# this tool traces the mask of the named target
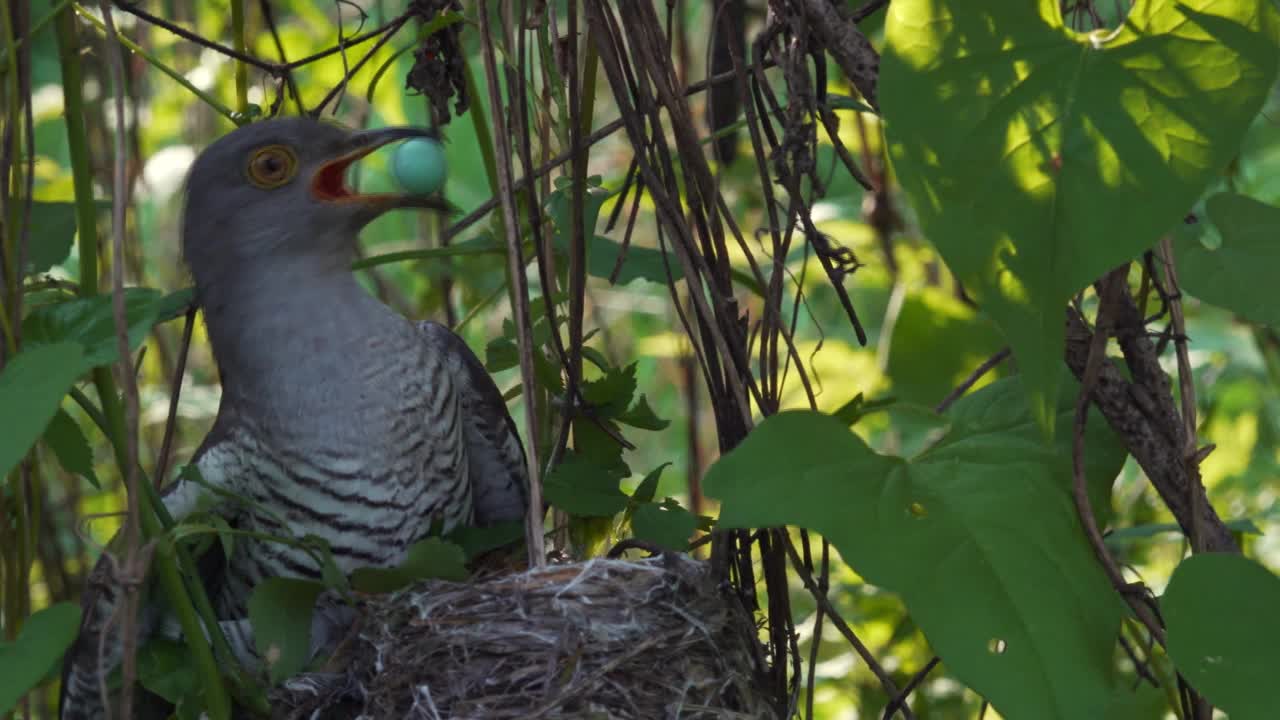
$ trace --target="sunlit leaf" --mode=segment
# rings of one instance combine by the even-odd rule
[[[894,166],[927,235],[978,303],[1001,327],[1024,374],[1037,421],[1052,431],[1052,401],[1064,350],[1063,306],[1069,297],[1108,270],[1139,255],[1188,210],[1205,186],[1228,163],[1274,82],[1279,55],[1275,5],[1254,0],[1186,0],[1182,2],[1137,2],[1120,29],[1078,33],[1065,27],[1057,0],[993,0],[978,7],[964,0],[896,0],[888,8],[880,97]]]

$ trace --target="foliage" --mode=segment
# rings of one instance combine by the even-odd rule
[[[398,313],[445,321],[475,347],[510,403],[551,505],[546,541],[580,558],[609,550],[712,554],[746,606],[760,610],[766,690],[803,717],[975,717],[988,703],[1005,718],[1207,718],[1209,704],[1242,718],[1270,717],[1280,634],[1276,486],[1280,473],[1280,321],[1271,276],[1280,265],[1279,15],[1271,1],[1104,2],[916,0],[770,3],[785,10],[746,16],[740,65],[718,48],[711,3],[495,3],[371,2],[177,3],[164,19],[131,2],[112,11],[121,47],[95,5],[37,0],[2,12],[0,58],[5,143],[0,209],[0,712],[51,717],[59,658],[76,633],[82,581],[119,521],[82,522],[124,508],[132,469],[141,547],[189,642],[155,637],[140,648],[136,680],[188,717],[226,717],[226,696],[261,710],[262,687],[307,667],[315,601],[354,602],[356,592],[393,592],[426,577],[465,581],[471,563],[526,536],[518,525],[467,529],[414,544],[402,566],[341,573],[323,540],[251,533],[204,509],[176,523],[146,488],[189,459],[216,415],[218,377],[177,250],[184,172],[212,139],[259,117],[315,112],[352,126],[437,125],[444,139],[452,217],[389,213],[364,231],[357,276]],[[244,542],[282,542],[308,551],[323,570],[319,579],[271,578],[254,592],[248,614],[268,677],[254,678],[231,662],[223,637],[192,631],[212,619],[193,567]],[[375,153],[355,166],[351,181],[367,192],[394,191],[390,153]],[[727,72],[739,105],[723,123],[701,78]],[[1138,426],[1150,427],[1181,457],[1153,466]],[[118,206],[126,220],[117,254],[107,219]],[[123,87],[110,74],[115,49],[129,61]],[[1206,554],[1208,537],[1239,553]],[[524,262],[524,283],[512,274],[511,253]],[[126,188],[107,170],[124,162]]]
[[[946,658],[951,670],[1008,716],[1069,718],[1101,716],[1114,683],[1111,654],[1121,615],[1121,604],[1084,542],[1072,508],[1069,442],[1044,447],[1016,380],[1003,380],[964,398],[951,409],[952,430],[911,460],[877,454],[833,417],[807,411],[791,411],[771,417],[707,473],[706,492],[724,500],[719,520],[724,528],[796,524],[815,529],[831,541],[854,570],[869,582],[899,594],[937,654]],[[1095,506],[1104,508],[1124,454],[1109,432],[1097,421],[1088,439],[1093,450],[1088,474]],[[1059,416],[1071,416],[1073,395],[1064,393]]]

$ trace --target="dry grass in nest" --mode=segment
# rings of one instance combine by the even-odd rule
[[[276,717],[289,719],[384,718],[420,718],[432,720],[473,720],[600,718],[655,720],[666,718],[776,718],[757,680],[762,663],[755,625],[731,593],[717,588],[707,565],[684,556],[671,554],[639,561],[596,559],[467,583],[428,581],[403,592],[365,602],[359,627],[327,666],[337,671],[310,673],[294,678],[272,694]]]

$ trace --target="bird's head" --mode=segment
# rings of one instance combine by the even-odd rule
[[[402,127],[355,131],[302,116],[260,121],[237,129],[211,144],[196,160],[189,175],[183,221],[183,252],[199,286],[222,276],[223,270],[253,265],[270,267],[307,266],[346,268],[353,257],[356,234],[366,224],[388,210],[401,207],[446,208],[438,197],[391,193],[357,193],[346,184],[346,171],[351,164],[387,143],[418,137],[435,137],[432,130]]]

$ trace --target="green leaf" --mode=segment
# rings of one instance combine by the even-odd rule
[[[84,349],[82,370],[86,370],[115,362],[118,358],[117,343],[110,295],[104,294],[89,298],[77,299],[41,306],[33,309],[23,321],[23,337],[31,345],[72,341],[79,343]],[[160,310],[166,307],[166,298],[157,289],[131,288],[125,291],[126,316],[128,323],[128,338],[131,349],[140,345],[158,320]]]
[[[569,183],[565,183],[550,194],[546,202],[546,209],[555,226],[554,246],[559,250],[567,251],[572,230],[571,218],[572,200],[571,187]],[[601,207],[613,192],[598,185],[588,184],[584,192],[583,223],[587,238],[593,237]]]
[[[1101,716],[1112,693],[1112,653],[1123,608],[1085,541],[1069,492],[1070,456],[1064,444],[1046,445],[1014,381],[1006,379],[967,397],[953,408],[950,434],[911,461],[876,454],[836,418],[809,412],[786,412],[764,420],[741,444],[711,467],[703,485],[707,494],[722,499],[720,527],[763,527],[790,524],[813,528],[834,543],[846,562],[869,582],[899,594],[931,644],[955,676],[987,698],[1004,717],[1070,720]],[[1109,430],[1094,416],[1086,438],[1089,480],[1093,486],[1109,486],[1123,460],[1123,453],[1108,449]],[[1070,407],[1058,411],[1059,421],[1071,417]]]
[[[486,355],[485,368],[491,373],[496,373],[517,366],[519,362],[519,356],[518,349],[514,341],[508,338],[500,337],[490,341],[486,347]]]
[[[271,683],[275,684],[301,671],[310,659],[310,641],[313,612],[316,600],[324,588],[323,584],[313,581],[294,578],[271,577],[261,582],[253,591],[248,604],[249,617],[253,630],[255,646],[267,669]]]
[[[209,520],[216,532],[218,541],[223,554],[224,563],[229,563],[233,555],[235,540],[235,533],[228,522],[223,516],[215,514],[210,514]]]
[[[0,716],[11,711],[28,691],[41,682],[48,673],[56,667],[75,638],[80,625],[81,610],[75,603],[63,602],[51,606],[33,614],[27,619],[15,642],[0,644]]]
[[[29,241],[26,273],[31,274],[41,273],[62,262],[68,257],[76,232],[76,215],[74,203],[65,202],[46,202],[34,201],[31,206]]]
[[[625,412],[630,403],[637,387],[635,362],[623,368],[611,368],[601,378],[583,382],[582,387],[583,399],[593,407],[602,416],[611,418]]]
[[[1035,419],[1052,433],[1052,401],[1064,350],[1063,306],[1070,296],[1108,270],[1139,255],[1189,209],[1203,189],[1230,160],[1275,80],[1278,56],[1274,3],[1251,0],[1138,1],[1120,29],[1078,33],[1065,27],[1057,0],[990,0],[977,11],[968,0],[895,0],[888,10],[885,51],[881,67],[881,107],[894,166],[925,231],[953,271],[1004,332],[1026,379]]]
[[[1162,689],[1143,681],[1135,690],[1125,687],[1118,687],[1113,695],[1104,720],[1164,720],[1168,709],[1166,695]]]
[[[195,287],[188,287],[168,294],[157,301],[156,314],[156,323],[162,323],[183,316],[195,301]]]
[[[1178,565],[1160,602],[1168,633],[1168,651],[1176,666],[1194,688],[1236,720],[1269,720],[1276,716],[1275,680],[1280,661],[1280,619],[1275,611],[1280,607],[1280,578],[1256,562],[1238,555],[1206,554],[1186,558]]]
[[[656,493],[661,476],[664,470],[672,464],[669,462],[665,462],[647,474],[636,488],[631,497],[632,501],[636,503],[648,503],[652,501]]]
[[[462,526],[446,536],[446,540],[460,547],[468,562],[485,553],[524,540],[524,521],[509,521],[485,527]]]
[[[860,391],[852,398],[841,406],[831,414],[845,424],[849,426],[855,425],[864,417],[873,413],[889,410],[899,402],[897,398],[891,396],[868,401]]]
[[[57,343],[45,345],[29,345],[9,360],[0,373],[0,426],[5,429],[0,434],[0,477],[5,477],[21,460],[44,432],[47,425],[57,412],[62,398],[81,374],[84,367],[83,354],[80,347],[73,343]]]
[[[191,652],[185,643],[165,637],[152,637],[140,648],[138,654],[138,678],[143,687],[174,705],[185,699],[198,694],[201,687],[196,675]]]
[[[93,453],[81,427],[64,411],[59,407],[43,433],[43,441],[53,452],[62,468],[69,473],[81,476],[97,489],[101,487],[93,467]]]
[[[1206,204],[1209,215],[1223,238],[1220,247],[1211,249],[1183,234],[1175,234],[1175,261],[1180,282],[1185,290],[1199,299],[1230,310],[1254,322],[1280,327],[1280,308],[1274,287],[1276,269],[1280,267],[1280,209],[1241,195],[1222,193],[1210,198]]]
[[[932,406],[937,404],[981,364],[1004,346],[1004,339],[990,319],[977,313],[950,294],[935,288],[927,288],[918,293],[914,293],[904,302],[893,329],[887,371],[893,382],[892,394],[900,401]],[[999,378],[999,373],[987,373],[990,379]]]
[[[606,468],[576,453],[567,452],[563,461],[550,472],[544,482],[544,497],[553,505],[573,515],[591,517],[611,517],[627,508],[628,498],[619,488],[620,475],[614,469]]]
[[[1140,525],[1116,530],[1106,535],[1104,539],[1107,545],[1113,548],[1119,548],[1136,541],[1167,533],[1177,537],[1170,537],[1170,541],[1181,543],[1185,541],[1185,536],[1180,526],[1175,523],[1148,523]],[[1263,535],[1262,530],[1251,520],[1246,517],[1226,522],[1226,527],[1233,532],[1238,533],[1257,535]]]
[[[611,364],[606,356],[598,350],[589,346],[583,346],[581,350],[583,358],[591,363],[598,369],[605,371]],[[596,334],[597,330],[592,330],[588,335],[592,335]]]
[[[827,93],[826,98],[828,107],[833,110],[852,110],[860,112],[875,114],[875,110],[863,102],[845,95],[833,93]]]
[[[965,454],[973,453],[975,460],[982,461],[982,452],[997,458],[1012,450],[1030,459],[1039,456],[1049,471],[1049,476],[1065,494],[1070,494],[1073,483],[1071,462],[1072,438],[1066,432],[1055,438],[1051,449],[1045,447],[1044,442],[1021,400],[1020,378],[1016,377],[1001,380],[958,400],[944,416],[950,421],[953,431],[930,449],[937,450],[961,441]],[[1086,429],[1084,457],[1087,491],[1099,528],[1106,528],[1112,515],[1110,491],[1128,453],[1099,413],[1091,408]],[[1072,422],[1079,385],[1073,379],[1060,386],[1056,407],[1059,420]]]
[[[393,592],[416,582],[427,579],[439,579],[455,581],[465,580],[468,576],[466,568],[466,556],[459,546],[435,537],[429,537],[410,546],[405,562],[395,568],[359,568],[351,574],[352,587],[362,592],[375,593]]]
[[[657,416],[649,405],[644,394],[641,394],[639,398],[631,408],[615,417],[618,422],[641,429],[656,431],[662,430],[669,426],[670,422]]]
[[[631,519],[631,527],[635,538],[651,542],[673,551],[682,551],[686,549],[697,525],[697,519],[692,513],[677,504],[668,507],[651,503],[646,503],[637,507]]]
[[[586,236],[587,270],[592,277],[610,278],[622,251],[622,244],[594,233],[602,205],[614,192],[601,187],[588,185],[584,195],[583,217]],[[625,285],[638,278],[666,284],[667,274],[662,252],[653,248],[641,247],[633,243],[628,246],[616,282]],[[572,229],[570,222],[571,198],[570,184],[566,183],[550,194],[547,201],[547,211],[555,226],[553,245],[560,253],[567,253]],[[680,264],[673,257],[670,261],[672,279],[678,280],[683,277]]]
[[[668,281],[667,268],[670,267],[671,279],[676,282],[683,278],[682,267],[674,255],[666,259],[660,250],[636,245],[634,242],[628,245],[616,279],[616,284],[625,285],[635,280],[640,279],[665,285]],[[588,271],[591,276],[602,278],[610,278],[623,250],[622,244],[605,237],[594,236],[589,244]]]

